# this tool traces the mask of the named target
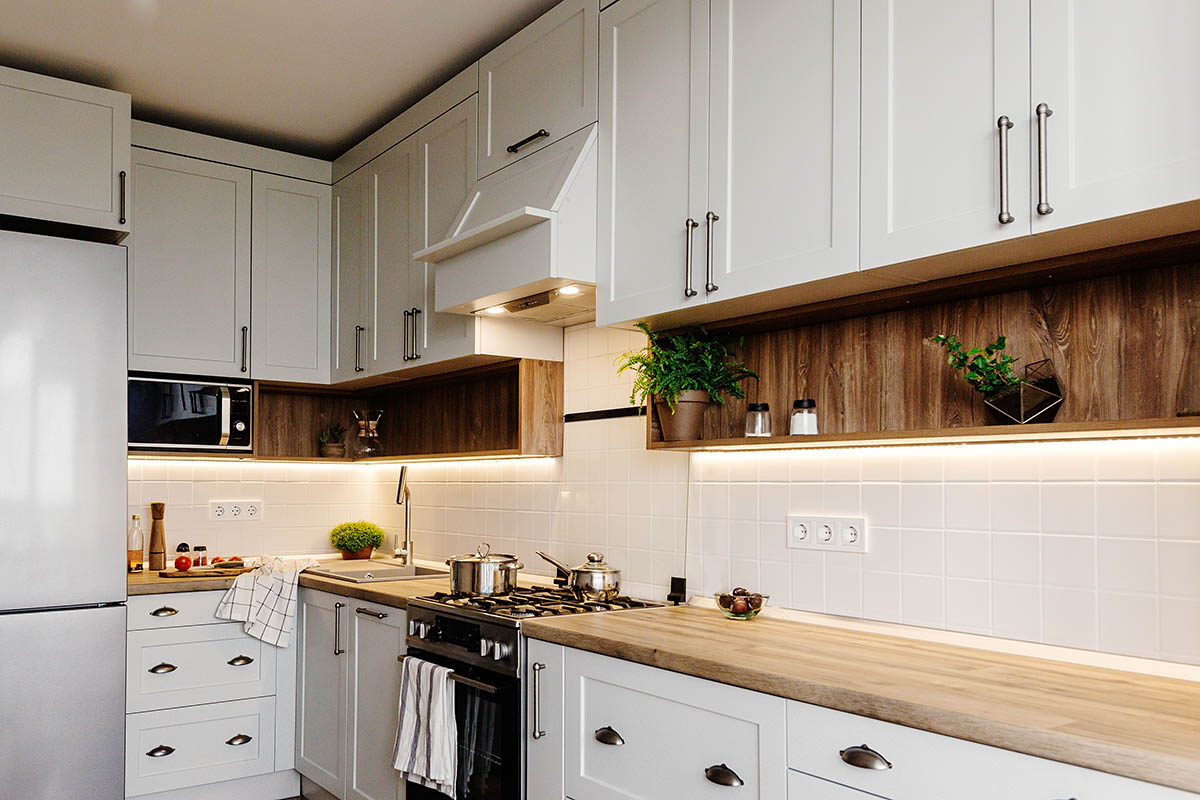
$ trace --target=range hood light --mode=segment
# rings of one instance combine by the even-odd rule
[[[577,285],[568,285],[558,289],[558,294],[571,296],[579,294],[581,290]]]
[[[494,315],[498,315],[506,313],[507,309],[503,306],[493,306],[485,309],[486,313]]]

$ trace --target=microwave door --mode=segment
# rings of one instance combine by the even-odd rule
[[[231,399],[228,387],[148,380],[130,383],[129,400],[129,444],[136,447],[177,448],[222,447],[229,443],[231,412]]]

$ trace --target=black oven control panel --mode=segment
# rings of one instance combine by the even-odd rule
[[[407,643],[411,646],[492,671],[510,675],[518,675],[520,668],[519,630],[510,625],[492,623],[469,613],[459,614],[447,608],[425,608],[414,602],[410,602],[407,610],[408,616]]]

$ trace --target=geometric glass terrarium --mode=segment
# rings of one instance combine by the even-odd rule
[[[1064,400],[1062,391],[1051,361],[1047,359],[1026,365],[1025,378],[1016,385],[985,396],[985,403],[995,420],[1003,424],[1018,424],[1052,422]]]

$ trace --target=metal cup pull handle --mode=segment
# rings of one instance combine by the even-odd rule
[[[609,726],[605,726],[595,730],[595,739],[600,743],[611,746],[621,746],[625,744],[625,741],[618,732]]]
[[[845,763],[858,768],[876,770],[891,769],[893,765],[879,753],[865,744],[854,746],[839,751],[839,755]]]
[[[166,617],[173,616],[179,613],[177,609],[167,606],[163,606],[150,612],[150,616],[157,617]]]
[[[155,675],[168,674],[176,671],[177,666],[166,662],[162,662],[150,668],[148,672]]]
[[[242,746],[252,741],[252,737],[245,734],[237,734],[225,742],[227,745],[234,746]]]
[[[227,662],[228,665],[236,667],[249,665],[255,660],[251,657],[244,655],[238,655]]]
[[[146,753],[147,756],[153,758],[159,758],[167,756],[175,752],[175,748],[164,745],[159,745]]]
[[[728,768],[726,764],[720,764],[711,766],[705,769],[705,778],[712,783],[723,786],[736,787],[744,786],[743,780],[732,769]]]

